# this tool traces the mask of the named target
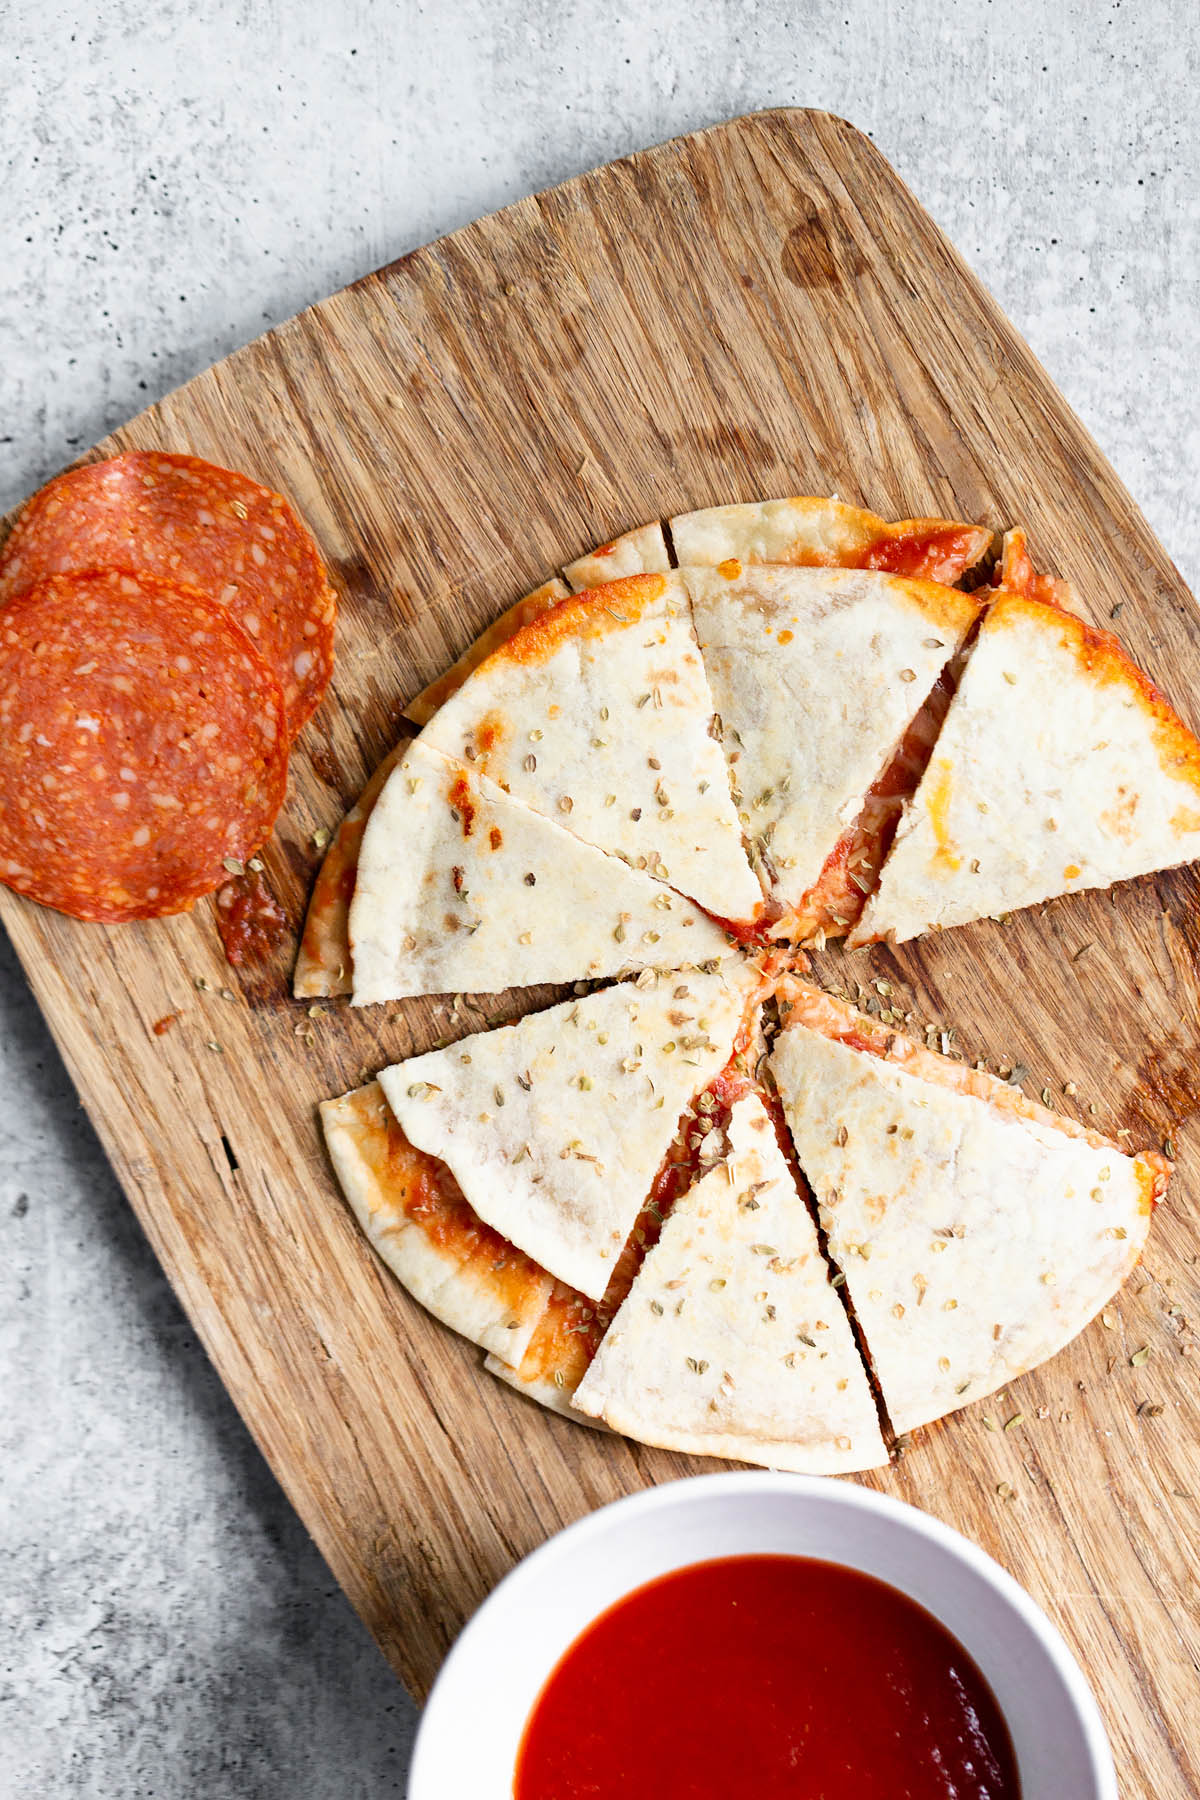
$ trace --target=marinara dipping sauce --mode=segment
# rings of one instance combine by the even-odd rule
[[[704,1562],[674,1572],[630,1594],[591,1625],[561,1658],[534,1706],[518,1752],[514,1800],[860,1800],[1019,1800],[1019,1783],[1008,1729],[982,1674],[957,1640],[918,1604],[880,1580],[840,1565],[799,1557],[759,1555]]]

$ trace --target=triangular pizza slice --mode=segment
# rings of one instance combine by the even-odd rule
[[[696,630],[717,709],[740,819],[771,882],[771,897],[779,917],[776,933],[803,942],[846,933],[872,887],[886,835],[895,825],[914,761],[919,765],[944,712],[949,690],[938,688],[979,617],[980,601],[951,587],[869,571],[732,564],[681,571],[692,598]]]
[[[446,1163],[479,1216],[555,1276],[594,1300],[600,1300],[675,1136],[685,1107],[729,1062],[756,1012],[761,979],[755,965],[738,958],[713,971],[687,969],[613,986],[383,1070],[378,1080],[409,1142]]]
[[[670,523],[678,564],[715,566],[731,560],[752,564],[864,568],[952,585],[980,563],[991,547],[992,532],[986,527],[934,518],[912,519],[890,523],[875,515],[828,497],[795,497],[708,508],[673,518]]]
[[[352,961],[347,932],[348,915],[355,884],[358,854],[366,821],[387,778],[408,747],[403,739],[384,759],[332,837],[313,888],[294,974],[294,992],[298,998],[317,998],[351,993]],[[483,661],[539,615],[574,591],[620,575],[668,568],[669,560],[661,527],[657,521],[627,533],[569,566],[570,585],[554,576],[504,610],[447,670],[405,706],[404,717],[422,727]]]
[[[887,1461],[874,1401],[843,1305],[833,1287],[806,1202],[798,1192],[763,1101],[751,1094],[734,1104],[729,1124],[727,1156],[677,1201],[573,1397],[574,1408],[644,1442],[694,1454],[711,1455],[809,1473],[838,1473],[877,1466]]]
[[[721,748],[712,735],[713,700],[694,635],[687,592],[676,573],[632,576],[559,602],[485,660],[435,716],[423,735],[429,746],[466,761],[518,799],[597,847],[672,885],[722,919],[749,923],[761,909],[762,891],[746,857]]]
[[[677,1127],[599,1302],[558,1281],[520,1359],[514,1364],[494,1354],[488,1357],[487,1368],[523,1395],[579,1421],[569,1404],[617,1311],[626,1299],[644,1257],[656,1242],[677,1201],[724,1156],[731,1110],[748,1095],[760,1096],[754,1073],[766,1051],[760,1023],[756,1015],[738,1036],[729,1061],[684,1108]]]
[[[1200,858],[1200,743],[1112,635],[1095,630],[1060,605],[1000,589],[988,610],[922,782],[907,806],[878,886],[851,941],[905,940],[927,931],[1026,907],[1063,894],[1100,886]]]
[[[770,1059],[801,1168],[817,1197],[830,1257],[841,1271],[893,1428],[902,1435],[991,1392],[1055,1354],[1088,1324],[1140,1259],[1154,1205],[1164,1192],[1170,1167],[1156,1154],[1129,1156],[1099,1134],[1053,1114],[997,1078],[929,1052],[805,983],[796,982],[780,1002],[783,1024]]]
[[[378,796],[362,840],[348,930],[352,956],[354,1005],[368,1004],[427,993],[500,991],[511,986],[607,977],[624,972],[723,958],[732,948],[723,930],[682,896],[593,848],[509,796],[470,766],[428,749],[423,738],[414,741]]]

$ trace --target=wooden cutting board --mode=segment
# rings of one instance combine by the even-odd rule
[[[401,707],[503,608],[565,559],[648,517],[738,498],[830,491],[892,517],[929,513],[1027,526],[1038,559],[1075,580],[1090,618],[1114,627],[1192,721],[1200,721],[1200,624],[1188,591],[1112,471],[1023,344],[872,145],[846,123],[820,113],[777,111],[743,118],[615,163],[422,249],[293,319],[191,382],[98,447],[184,449],[248,471],[295,498],[314,526],[343,599],[334,689],[293,755],[290,797],[266,863],[296,932],[320,854],[312,835],[333,826],[397,733]],[[236,1403],[347,1593],[409,1689],[422,1697],[466,1616],[512,1563],[563,1523],[630,1490],[704,1466],[546,1416],[481,1372],[479,1354],[423,1315],[376,1262],[339,1198],[318,1137],[314,1106],[382,1064],[516,1011],[503,997],[471,1005],[453,1029],[441,1003],[311,1011],[288,997],[291,945],[269,969],[241,975],[224,964],[208,900],[190,917],[111,929],[76,924],[0,890],[0,910],[77,1086],[147,1233]],[[892,1003],[948,1029],[964,1054],[1026,1065],[1028,1090],[1140,1147],[1173,1136],[1181,1166],[1142,1268],[1107,1314],[1049,1366],[915,1438],[900,1464],[868,1482],[935,1513],[983,1545],[1049,1609],[1098,1689],[1128,1796],[1200,1794],[1194,1694],[1200,1642],[1193,1543],[1200,1530],[1200,1410],[1195,1393],[1200,1075],[1198,876],[1192,869],[886,951],[818,958],[823,976],[892,983]]]

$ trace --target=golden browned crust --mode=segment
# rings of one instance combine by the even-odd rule
[[[1188,782],[1200,794],[1200,742],[1145,672],[1130,657],[1116,636],[1093,627],[1058,603],[1001,591],[989,610],[988,629],[993,631],[1023,620],[1060,632],[1063,644],[1071,650],[1082,671],[1095,686],[1120,685],[1127,689],[1148,719],[1163,770],[1174,779]]]
[[[463,684],[468,677],[489,656],[550,607],[569,596],[567,585],[555,576],[515,603],[497,618],[442,675],[424,689],[405,707],[403,716],[419,726],[426,725],[436,712]]]
[[[494,657],[528,665],[544,662],[568,639],[604,637],[615,628],[633,622],[664,593],[668,579],[662,574],[628,576],[563,599],[541,612],[492,652]]]
[[[1046,1126],[1098,1148],[1110,1149],[1122,1156],[1128,1154],[1114,1140],[1029,1099],[1021,1089],[995,1075],[939,1055],[919,1045],[891,1027],[805,981],[781,976],[776,983],[776,997],[785,1023],[795,1023],[898,1066],[922,1080],[980,1099],[1013,1116]],[[1157,1152],[1143,1152],[1133,1158],[1148,1212],[1164,1195],[1173,1165]]]

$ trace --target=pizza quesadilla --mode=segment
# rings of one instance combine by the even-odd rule
[[[654,1245],[672,1208],[700,1171],[712,1167],[723,1143],[718,1114],[700,1110],[716,1084],[711,1084],[683,1114],[680,1127],[640,1209],[602,1297],[597,1301],[557,1281],[520,1357],[514,1361],[493,1353],[487,1359],[486,1368],[521,1394],[567,1416],[580,1419],[569,1404],[616,1313],[625,1300],[648,1248]]]
[[[985,527],[929,518],[889,523],[872,514],[828,498],[800,497],[714,507],[679,516],[669,521],[678,564],[717,566],[731,559],[750,564],[865,568],[952,585],[980,563],[991,547],[992,533]]]
[[[606,977],[629,971],[725,957],[732,946],[722,929],[681,895],[583,842],[519,803],[474,769],[427,748],[423,737],[412,743],[376,801],[362,840],[348,928],[355,1006],[429,993],[500,991],[510,986]]]
[[[336,831],[314,885],[294,974],[294,992],[297,998],[318,998],[349,994],[353,985],[347,919],[355,882],[358,854],[366,821],[388,775],[404,753],[408,743],[403,739],[384,759]],[[667,568],[668,560],[661,526],[656,522],[624,535],[570,566],[571,589],[558,577],[551,578],[505,610],[445,672],[408,703],[403,716],[422,727],[478,666],[526,625],[574,590],[620,575]]]
[[[495,1355],[520,1363],[549,1304],[553,1278],[480,1221],[444,1164],[415,1148],[406,1138],[376,1081],[322,1105],[320,1112],[329,1155],[348,1203],[375,1250],[408,1291],[439,1320]]]
[[[1102,1136],[1049,1112],[997,1078],[937,1056],[799,981],[780,1003],[784,1022],[770,1059],[801,1168],[816,1194],[831,1258],[841,1272],[894,1430],[904,1434],[1001,1387],[1057,1352],[1087,1325],[1139,1261],[1154,1205],[1165,1190],[1169,1167],[1158,1155],[1128,1156]]]
[[[988,610],[922,782],[907,807],[879,883],[851,942],[888,938],[895,941],[1165,868],[1200,857],[1200,744],[1117,641],[1058,606],[1000,590]]]
[[[657,1242],[664,1223],[683,1194],[724,1156],[731,1110],[748,1095],[761,1095],[753,1074],[766,1050],[759,1016],[750,1011],[727,1064],[686,1107],[602,1296],[598,1303],[558,1282],[519,1363],[510,1367],[494,1356],[487,1361],[489,1369],[523,1395],[575,1418],[569,1403],[612,1320],[627,1297],[645,1255]]]
[[[343,823],[319,878],[297,968],[297,993],[353,992],[355,1003],[543,982],[619,978],[615,985],[383,1071],[378,1082],[321,1108],[330,1154],[356,1217],[401,1281],[441,1319],[482,1346],[497,1377],[565,1415],[666,1447],[806,1470],[869,1468],[885,1457],[871,1381],[900,1434],[995,1390],[1069,1341],[1136,1263],[1170,1166],[1057,1117],[998,1079],[929,1053],[787,973],[781,951],[747,960],[734,940],[860,941],[913,933],[1200,856],[1200,746],[1116,643],[1072,615],[1070,586],[1038,572],[1020,531],[1009,531],[990,581],[970,595],[952,587],[989,552],[989,531],[938,519],[888,523],[830,500],[712,509],[673,520],[677,569],[660,526],[641,527],[575,562],[553,581],[507,612],[415,706],[424,734],[392,752]],[[762,1088],[761,1000],[776,994],[783,1024],[770,1056],[779,1096]]]
[[[762,906],[762,891],[745,855],[721,748],[710,734],[714,706],[692,627],[688,596],[678,573],[633,576],[561,602],[524,629],[483,663],[426,727],[423,742],[475,766],[517,799],[593,845],[673,885],[719,918],[745,923],[753,920]]]
[[[913,721],[966,640],[980,612],[979,600],[948,587],[866,571],[731,565],[681,571],[692,599],[695,624],[719,717],[741,823],[757,847],[770,883],[779,934],[802,940],[844,934],[873,882],[872,858],[886,828],[897,819],[906,780],[914,782],[929,739]]]
[[[836,1473],[876,1466],[888,1460],[873,1399],[844,1308],[832,1286],[813,1222],[782,1154],[769,1113],[757,1097],[749,1094],[731,1109],[728,1156],[677,1201],[573,1397],[573,1407],[633,1437],[661,1447],[811,1473]]]
[[[408,1141],[446,1163],[479,1216],[555,1276],[594,1300],[601,1300],[640,1210],[671,1145],[685,1107],[730,1062],[758,996],[761,979],[753,965],[741,960],[711,972],[692,969],[614,986],[385,1069],[378,1079]]]

